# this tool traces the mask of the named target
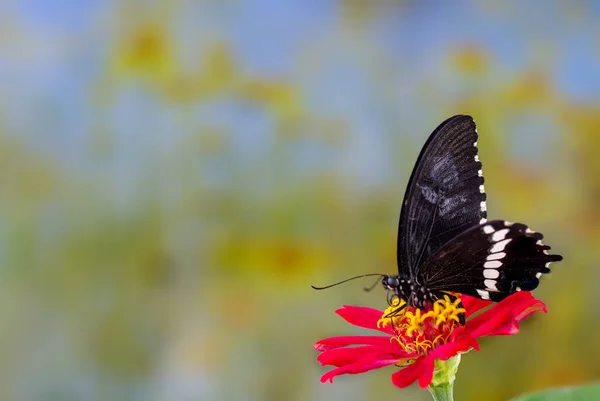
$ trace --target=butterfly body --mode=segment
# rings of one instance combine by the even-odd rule
[[[382,279],[382,283],[387,292],[388,303],[392,304],[394,298],[403,299],[409,305],[413,307],[422,308],[428,307],[438,299],[442,297],[444,293],[437,291],[432,291],[420,284],[418,280],[414,280],[409,277],[400,275],[390,276],[385,275]]]
[[[540,276],[550,272],[549,264],[562,259],[561,255],[550,255],[546,252],[551,248],[541,243],[542,234],[530,230],[526,225],[502,220],[488,221],[482,166],[477,153],[478,136],[474,121],[470,116],[458,115],[443,122],[431,135],[422,149],[412,173],[405,196],[400,216],[397,249],[398,275],[383,276],[382,283],[388,294],[387,300],[391,305],[395,298],[403,299],[410,307],[426,308],[445,295],[466,294],[486,300],[499,301],[515,292],[523,290],[529,291],[537,288]]]

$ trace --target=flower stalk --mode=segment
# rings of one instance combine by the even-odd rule
[[[458,368],[461,358],[461,354],[457,354],[457,355],[445,361],[440,360],[436,360],[434,367],[434,372],[432,380],[428,390],[435,401],[453,401],[453,386]]]
[[[435,401],[453,401],[453,385],[451,382],[450,384],[434,386],[432,385],[428,387],[428,390],[432,396]]]

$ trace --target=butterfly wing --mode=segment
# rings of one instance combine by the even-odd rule
[[[543,234],[530,230],[526,225],[496,220],[472,228],[459,235],[444,246],[423,265],[419,272],[421,283],[431,291],[450,291],[469,295],[488,300],[499,301],[519,290],[530,291],[538,286],[541,275],[550,272],[549,263],[562,260],[562,256],[546,254],[550,247],[542,244]]]
[[[399,273],[416,277],[421,263],[427,260],[451,239],[468,228],[480,224],[487,217],[485,200],[486,196],[483,186],[482,165],[477,156],[477,133],[475,123],[470,116],[459,115],[447,119],[430,135],[419,156],[411,176],[405,196],[400,217],[397,250]]]

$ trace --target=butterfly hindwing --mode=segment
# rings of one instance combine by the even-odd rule
[[[482,166],[477,155],[477,133],[475,124],[471,116],[457,115],[446,120],[432,133],[420,154],[410,179],[400,215],[397,252],[398,265],[400,273],[410,277],[416,277],[421,264],[426,261],[451,239],[470,227],[480,224],[487,216],[483,183]]]
[[[496,220],[476,226],[459,235],[444,246],[423,265],[419,272],[420,282],[430,290],[456,292],[494,301],[499,301],[519,290],[530,291],[538,286],[541,275],[550,272],[549,266],[551,262],[563,260],[561,256],[546,254],[550,247],[542,244],[542,234],[531,230],[523,224]]]

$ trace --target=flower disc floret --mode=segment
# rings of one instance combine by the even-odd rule
[[[450,335],[460,321],[459,315],[467,311],[460,306],[461,298],[452,299],[447,295],[442,299],[437,300],[429,309],[423,311],[419,308],[407,307],[404,300],[397,300],[386,309],[377,323],[377,327],[385,327],[390,326],[396,335],[395,339],[402,348],[408,352],[426,355],[432,349],[447,342]]]

